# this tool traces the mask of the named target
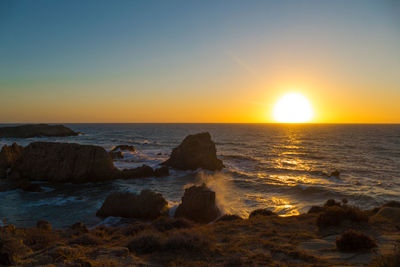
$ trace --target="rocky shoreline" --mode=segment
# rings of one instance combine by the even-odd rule
[[[169,209],[168,202],[161,194],[144,189],[140,194],[121,192],[111,192],[95,215],[105,218],[109,216],[131,218],[130,224],[117,227],[98,225],[90,229],[80,221],[64,229],[53,229],[50,222],[40,220],[33,228],[18,228],[2,220],[0,231],[0,265],[9,266],[336,266],[399,266],[399,252],[396,248],[400,241],[400,202],[393,202],[368,210],[363,210],[348,204],[346,198],[339,202],[332,199],[320,206],[313,206],[307,214],[283,217],[266,208],[254,210],[247,219],[233,214],[225,214],[216,204],[216,193],[204,184],[187,187],[179,205],[173,213]],[[188,136],[172,152],[169,159],[156,169],[145,165],[132,169],[119,169],[114,166],[113,160],[124,156],[121,151],[135,151],[134,146],[118,145],[110,151],[98,146],[68,143],[34,142],[24,147],[18,145],[4,146],[0,152],[0,177],[6,181],[6,187],[0,189],[4,191],[18,188],[28,191],[41,192],[41,187],[31,181],[46,181],[50,183],[73,183],[98,182],[116,179],[138,179],[146,177],[161,177],[169,175],[169,168],[184,170],[206,169],[212,171],[221,170],[224,166],[222,161],[217,158],[215,145],[208,132]]]

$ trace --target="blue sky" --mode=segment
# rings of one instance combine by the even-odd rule
[[[352,101],[343,103],[343,113],[352,110],[357,113],[346,117],[338,111],[321,108],[319,121],[330,121],[365,122],[365,111],[373,104],[375,109],[386,109],[379,115],[370,114],[371,122],[400,122],[400,111],[395,104],[400,98],[400,6],[398,1],[355,1],[123,1],[6,1],[0,3],[0,122],[46,121],[65,122],[85,121],[214,122],[268,122],[270,118],[265,114],[287,86],[297,87],[313,101],[322,100],[316,106],[324,105],[323,100],[347,98]],[[357,108],[351,108],[351,102],[357,101]],[[243,114],[243,108],[249,113]]]

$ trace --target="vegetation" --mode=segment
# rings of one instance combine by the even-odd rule
[[[376,247],[377,245],[374,239],[371,237],[361,232],[350,229],[343,233],[340,237],[336,239],[336,247],[341,251],[355,251],[369,249]]]

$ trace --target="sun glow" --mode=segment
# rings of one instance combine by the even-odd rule
[[[284,123],[303,123],[308,122],[312,119],[313,115],[313,111],[309,101],[302,95],[298,93],[290,93],[285,95],[279,100],[275,106],[273,114],[274,118],[277,122]]]

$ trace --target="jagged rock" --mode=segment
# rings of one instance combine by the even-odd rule
[[[78,135],[78,133],[62,125],[35,124],[28,124],[28,125],[1,127],[0,130],[0,138],[20,138],[43,137],[47,137],[56,136],[61,137],[70,136],[74,136]]]
[[[102,206],[96,213],[97,216],[106,217],[111,216],[131,218],[146,219],[155,219],[162,215],[167,214],[168,210],[167,206],[167,202],[161,194],[154,192],[150,190],[142,190],[139,195],[131,193],[125,192],[116,192],[112,193],[107,197]]]
[[[114,167],[112,159],[106,151],[101,147],[89,145],[84,145],[69,143],[35,142],[30,144],[24,149],[22,154],[12,168],[9,178],[15,180],[44,180],[52,182],[64,182],[81,183],[85,182],[107,180],[112,179],[119,175],[119,171]]]
[[[154,170],[154,176],[159,177],[169,176],[169,168],[165,166],[158,168]]]
[[[109,154],[113,160],[118,159],[122,159],[124,158],[122,152],[118,151],[114,152],[113,151],[109,152]]]
[[[17,160],[21,155],[24,148],[15,143],[14,143],[10,146],[4,145],[1,150],[0,153],[0,178],[6,178],[7,173],[7,169],[11,167]]]
[[[126,151],[135,152],[135,147],[130,145],[119,145],[115,147],[110,151],[113,152],[122,151]]]
[[[142,166],[136,168],[130,169],[124,169],[121,174],[121,178],[125,179],[142,178],[146,177],[150,177],[154,176],[154,171],[151,167],[146,165],[142,165]]]
[[[253,218],[259,216],[267,216],[276,215],[275,213],[270,210],[266,209],[257,209],[253,211],[252,211],[249,216],[249,218]]]
[[[200,168],[211,170],[219,170],[224,167],[222,161],[217,158],[216,154],[216,150],[215,143],[211,139],[211,135],[207,132],[187,136],[183,141],[178,147],[174,148],[169,159],[162,164],[173,168],[185,170],[194,170]]]
[[[182,198],[182,202],[177,208],[175,213],[175,217],[183,217],[199,223],[208,223],[214,220],[219,217],[221,213],[216,204],[216,199],[215,192],[208,189],[204,183],[203,185],[199,186],[193,186],[185,190],[184,195]]]
[[[52,229],[52,228],[51,224],[47,221],[43,220],[39,220],[36,225],[38,229],[46,230],[47,231],[51,231]]]

